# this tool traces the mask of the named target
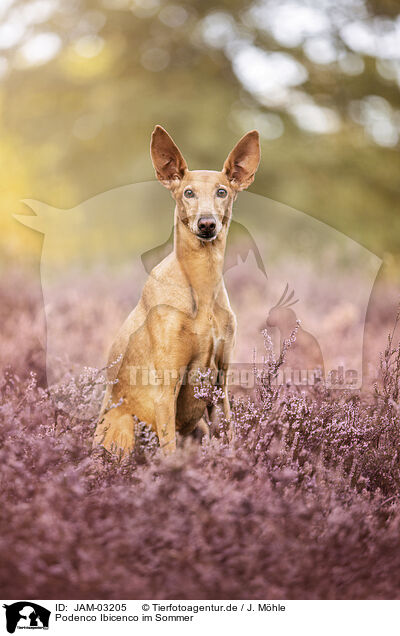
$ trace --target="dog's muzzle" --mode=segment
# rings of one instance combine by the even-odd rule
[[[212,216],[204,216],[199,219],[197,224],[198,230],[197,235],[200,239],[205,240],[213,240],[216,236],[216,228],[217,226],[215,218]]]

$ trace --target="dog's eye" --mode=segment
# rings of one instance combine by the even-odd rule
[[[194,196],[194,191],[189,188],[187,188],[184,192],[184,196],[187,198],[193,198]]]
[[[226,197],[227,193],[227,191],[226,189],[221,187],[220,189],[219,187],[216,193],[217,197],[222,198]]]

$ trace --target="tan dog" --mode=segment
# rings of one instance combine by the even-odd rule
[[[135,420],[146,422],[157,433],[161,447],[167,454],[176,448],[176,430],[186,435],[202,422],[207,403],[194,397],[193,385],[186,378],[197,369],[219,372],[219,382],[223,392],[223,411],[228,422],[230,417],[226,377],[235,337],[236,321],[230,306],[222,275],[226,240],[232,212],[232,205],[239,191],[248,187],[252,182],[260,160],[259,136],[257,131],[250,131],[239,141],[226,160],[222,171],[190,171],[181,153],[167,132],[157,125],[151,138],[151,156],[157,177],[170,191],[176,203],[175,212],[174,251],[154,268],[145,284],[140,301],[124,323],[111,349],[109,359],[108,384],[94,438],[94,445],[100,444],[109,451],[125,455],[133,449]]]

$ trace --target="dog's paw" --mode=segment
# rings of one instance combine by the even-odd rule
[[[121,418],[118,420],[111,423],[105,434],[103,441],[101,442],[101,446],[103,447],[110,453],[117,456],[122,459],[128,457],[132,451],[134,446],[134,432],[133,423],[130,417],[126,416]]]
[[[174,436],[174,438],[167,441],[160,442],[160,446],[161,450],[164,455],[169,455],[175,452],[176,450],[176,439]]]

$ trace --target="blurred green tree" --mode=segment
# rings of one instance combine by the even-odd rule
[[[2,213],[2,239],[6,249],[21,249],[16,233],[26,242],[29,234],[10,221],[10,213],[24,210],[18,200],[27,196],[46,201],[57,207],[70,207],[102,190],[154,177],[148,151],[150,132],[157,122],[166,127],[182,148],[191,168],[219,168],[234,140],[248,129],[258,127],[262,137],[263,160],[253,191],[296,207],[336,227],[379,254],[400,255],[399,175],[400,97],[400,21],[398,0],[233,0],[227,1],[108,0],[4,0],[0,9],[0,126],[3,142],[0,202]]]

